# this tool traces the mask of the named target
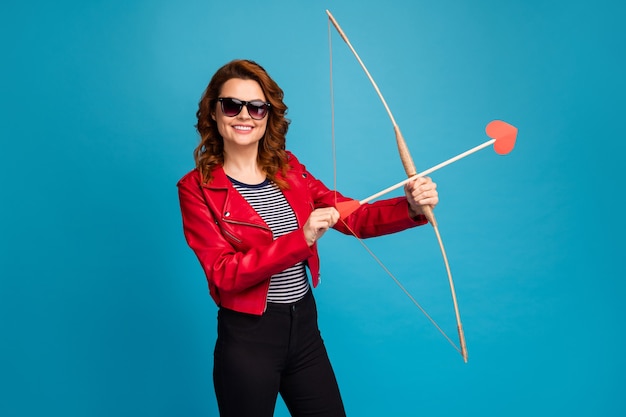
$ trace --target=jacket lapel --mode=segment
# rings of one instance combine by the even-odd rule
[[[202,186],[209,190],[204,193],[208,203],[211,206],[222,221],[247,224],[264,228],[269,230],[268,226],[242,195],[234,188],[231,182],[226,175],[222,167],[218,167],[213,172],[213,178],[210,183]]]

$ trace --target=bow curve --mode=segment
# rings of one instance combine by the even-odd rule
[[[409,178],[416,175],[417,171],[408,147],[399,127],[387,103],[378,86],[344,32],[330,11],[326,10],[328,16],[330,21],[349,48],[363,69],[383,104],[392,123],[399,154],[402,163],[406,174]],[[460,348],[459,352],[467,364],[468,359],[468,353],[457,300],[456,292],[445,248],[439,231],[438,224],[431,206],[423,206],[422,209],[425,216],[434,229],[442,255],[446,270],[456,317],[457,327],[459,338]]]

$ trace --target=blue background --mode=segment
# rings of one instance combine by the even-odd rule
[[[626,416],[624,335],[623,182],[626,13],[619,1],[336,1],[59,1],[3,2],[0,13],[1,56],[0,111],[0,416],[217,416],[211,378],[216,309],[208,295],[203,272],[183,238],[175,183],[193,166],[192,151],[199,140],[194,129],[197,101],[215,69],[234,57],[258,60],[285,90],[291,124],[287,145],[317,176],[333,187],[327,8],[333,12],[378,83],[406,137],[418,168],[425,169],[487,140],[483,128],[492,119],[504,119],[520,128],[516,150],[504,157],[487,149],[434,173],[442,201],[436,211],[453,270],[470,356],[468,365],[354,239],[329,232],[321,242],[323,281],[316,291],[322,331],[336,371],[349,415]],[[356,60],[333,30],[338,189],[358,199],[403,179],[388,117]],[[457,332],[444,267],[430,226],[367,242],[371,248],[455,341]],[[276,416],[286,416],[284,404],[278,403]]]

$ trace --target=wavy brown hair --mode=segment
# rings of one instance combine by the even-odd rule
[[[214,74],[202,96],[196,115],[198,120],[196,128],[200,136],[200,143],[194,151],[194,156],[196,167],[201,173],[203,182],[207,183],[211,181],[213,169],[224,164],[224,142],[218,130],[217,123],[211,116],[216,110],[217,100],[220,96],[223,85],[229,80],[235,78],[254,81],[258,82],[267,100],[270,104],[266,132],[259,142],[258,161],[260,167],[271,181],[275,182],[280,188],[287,188],[287,182],[283,179],[288,169],[287,154],[285,150],[286,144],[286,135],[290,121],[286,118],[287,108],[283,101],[284,93],[278,85],[258,63],[248,60],[233,60],[222,67]],[[282,174],[282,178],[277,177],[278,172]]]

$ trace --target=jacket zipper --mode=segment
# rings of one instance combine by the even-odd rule
[[[222,218],[225,223],[236,225],[241,225],[260,228],[260,229],[268,231],[272,236],[272,240],[274,237],[273,233],[269,227],[262,226],[257,224],[253,224],[244,222],[234,221]],[[263,312],[264,314],[267,310],[267,296],[269,289],[270,283],[269,279],[265,289],[265,296]],[[241,244],[242,240],[236,237],[231,233],[227,231],[222,229],[222,232],[227,235],[231,238]]]

